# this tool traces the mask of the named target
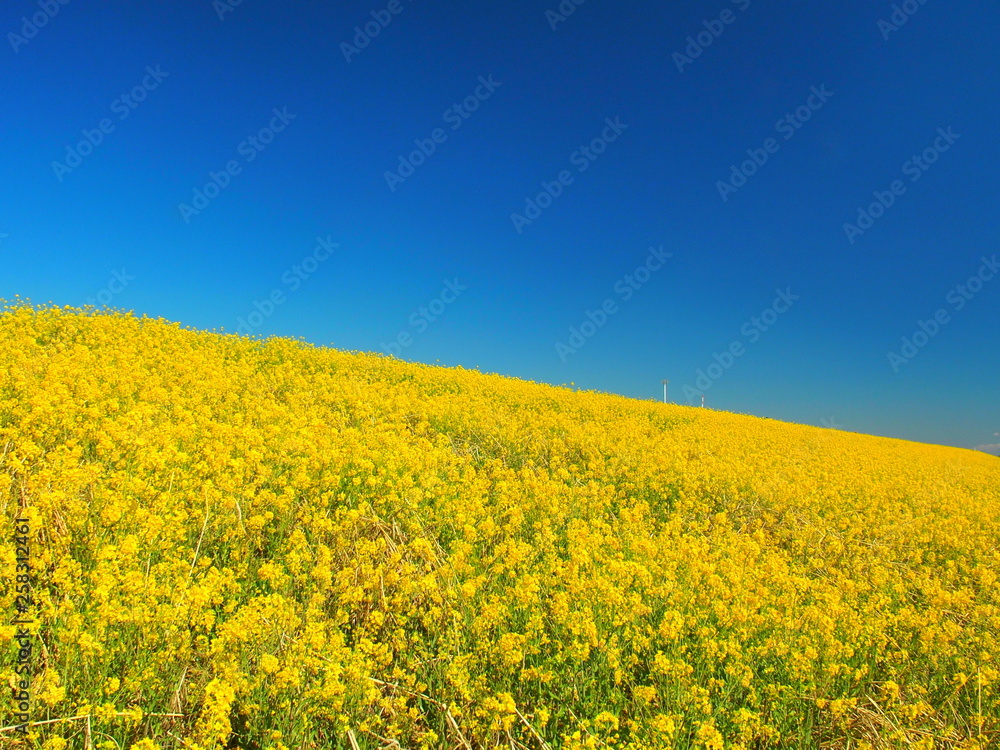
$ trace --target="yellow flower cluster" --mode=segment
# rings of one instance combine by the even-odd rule
[[[16,302],[0,313],[0,504],[9,530],[18,516],[30,521],[37,646],[32,667],[33,721],[30,735],[0,733],[3,748],[300,748],[787,748],[995,748],[1000,738],[1000,461],[988,455],[549,386],[465,370],[437,368],[277,339],[258,340],[186,329],[162,320]],[[8,543],[0,548],[0,606],[14,613],[16,552]],[[8,618],[0,629],[0,672],[13,685],[17,650]]]

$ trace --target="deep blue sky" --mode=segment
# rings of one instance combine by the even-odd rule
[[[560,22],[556,0],[467,3],[400,0],[389,24],[348,62],[343,45],[389,1],[304,2],[180,0],[171,4],[54,2],[11,1],[3,4],[0,94],[7,105],[0,156],[5,198],[0,204],[0,296],[81,305],[89,299],[206,329],[235,330],[242,317],[261,335],[291,335],[349,350],[382,351],[403,332],[413,336],[402,357],[647,398],[662,398],[661,378],[670,378],[670,400],[698,404],[698,374],[708,407],[968,448],[1000,442],[1000,274],[963,296],[957,289],[1000,252],[1000,140],[1000,10],[994,5],[927,0],[897,31],[878,23],[894,14],[889,2],[780,4],[748,0],[657,4],[587,0]],[[565,169],[573,182],[528,226],[510,218]],[[232,160],[240,171],[197,215],[179,208]],[[385,174],[438,129],[439,144],[412,175],[390,187]],[[901,193],[863,235],[843,228],[897,180]],[[947,320],[906,363],[887,356],[943,308]],[[724,200],[719,187],[750,149],[768,161]],[[557,348],[610,298],[614,311],[575,352]],[[799,297],[763,331],[752,321],[774,303],[778,289]],[[75,167],[69,152],[106,117],[104,139]],[[262,150],[247,142],[283,110],[293,116]],[[670,256],[642,285],[626,280],[660,246]],[[295,278],[319,236],[340,246]],[[677,57],[702,30],[712,43],[686,62]],[[270,316],[248,317],[274,290],[285,294]],[[483,98],[464,120],[450,108],[478,91]],[[577,150],[615,132],[603,153],[591,160]],[[707,369],[736,342],[732,367]],[[936,161],[924,171],[909,160],[927,149]],[[777,122],[808,104],[797,129]],[[145,83],[132,105],[119,98]],[[430,323],[420,308],[445,312]]]

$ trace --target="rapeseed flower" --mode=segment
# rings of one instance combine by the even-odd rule
[[[636,750],[668,748],[919,747],[983,749],[1000,744],[1000,462],[984,454],[540,385],[457,368],[438,368],[278,339],[248,339],[130,315],[12,303],[0,315],[0,490],[9,530],[18,516],[30,525],[37,658],[31,686],[40,721],[28,738],[0,734],[3,748],[81,747],[84,716],[96,747],[134,748],[311,747],[618,747]],[[13,612],[18,560],[9,544],[0,549],[0,600]],[[8,685],[15,678],[16,628],[0,625],[0,668]]]

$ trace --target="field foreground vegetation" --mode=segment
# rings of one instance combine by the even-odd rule
[[[0,668],[8,685],[17,685],[15,517],[28,518],[33,582],[32,722],[29,736],[3,730],[3,748],[195,749],[452,748],[985,748],[1000,744],[1000,460],[989,455],[593,393],[313,346],[289,339],[260,340],[189,330],[161,320],[16,303],[0,314],[0,501],[6,526],[0,559]],[[5,689],[0,716],[12,716],[14,703]]]

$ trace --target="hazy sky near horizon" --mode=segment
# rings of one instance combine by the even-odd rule
[[[10,106],[0,150],[5,199],[0,205],[0,297],[117,307],[199,328],[301,337],[316,343],[645,398],[662,398],[661,379],[670,379],[669,400],[737,412],[934,443],[1000,449],[1000,182],[1000,6],[938,1],[772,4],[751,0],[711,0],[680,4],[555,0],[466,3],[407,0],[278,3],[273,0],[182,0],[168,4],[13,0],[0,11],[0,93]]]

